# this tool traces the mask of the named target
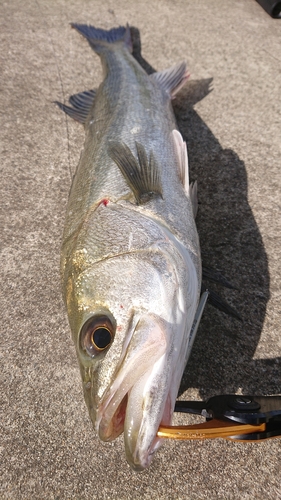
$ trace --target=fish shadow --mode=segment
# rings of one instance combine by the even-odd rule
[[[223,148],[208,127],[193,108],[194,104],[205,97],[211,90],[212,79],[188,82],[172,103],[180,131],[187,143],[191,181],[197,180],[199,209],[196,220],[200,241],[203,263],[221,271],[236,288],[232,290],[210,283],[205,283],[239,312],[243,319],[242,323],[207,305],[202,318],[192,352],[183,375],[179,395],[183,394],[188,388],[198,388],[200,395],[203,399],[219,393],[232,393],[240,390],[245,394],[275,394],[280,391],[281,379],[280,358],[266,359],[253,359],[259,341],[266,313],[266,306],[270,296],[269,287],[270,282],[267,256],[260,232],[247,199],[247,175],[244,163],[233,150]]]
[[[233,150],[223,148],[208,127],[192,107],[206,97],[211,90],[212,78],[195,81],[188,81],[172,102],[179,129],[187,144],[189,161],[190,181],[198,181],[198,196],[199,208],[196,221],[200,240],[201,252],[205,265],[221,271],[234,285],[235,289],[224,289],[210,282],[209,287],[236,309],[243,319],[243,323],[207,305],[201,321],[191,355],[183,375],[179,392],[181,396],[188,388],[197,388],[201,397],[205,399],[216,394],[233,393],[239,390],[244,394],[263,395],[279,393],[281,384],[281,358],[253,359],[259,342],[266,313],[266,306],[270,296],[269,286],[270,282],[267,256],[260,232],[247,199],[247,175],[244,163]],[[137,27],[131,27],[132,54],[148,74],[157,71],[142,57],[140,33]]]

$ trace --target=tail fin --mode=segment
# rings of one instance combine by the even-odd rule
[[[71,27],[75,29],[87,39],[90,45],[96,52],[100,52],[102,48],[114,43],[123,41],[128,50],[132,53],[132,47],[131,36],[129,26],[123,27],[113,28],[107,31],[107,30],[100,29],[89,25],[81,24],[71,23]]]

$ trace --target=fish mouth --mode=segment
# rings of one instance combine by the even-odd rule
[[[165,375],[166,355],[167,344],[164,329],[157,320],[153,322],[151,317],[142,318],[134,333],[134,343],[130,345],[117,374],[112,384],[101,400],[96,412],[96,429],[101,440],[106,441],[112,441],[124,431],[124,438],[127,461],[134,470],[142,470],[148,466],[152,459],[154,453],[159,447],[162,441],[156,436],[160,424],[166,425],[170,423],[173,411],[171,407],[170,385]],[[140,337],[142,338],[141,347],[139,343]]]
[[[157,401],[155,405],[156,413],[150,411],[153,409],[153,394],[151,398],[151,391],[143,392],[146,385],[151,385],[151,373],[145,375],[132,386],[125,395],[122,390],[118,391],[103,408],[98,409],[97,422],[97,431],[100,439],[104,441],[111,441],[124,432],[124,437],[126,456],[128,462],[135,471],[140,471],[149,466],[155,452],[161,445],[163,440],[157,437],[157,432],[160,425],[169,425],[171,422],[174,404],[171,406],[171,399],[169,393],[160,410],[157,411]]]
[[[99,407],[97,421],[98,419],[97,427],[97,431],[101,440],[104,441],[111,441],[123,433],[124,429],[124,425],[128,400],[128,392],[123,398],[119,404],[114,399],[105,408],[101,409]]]

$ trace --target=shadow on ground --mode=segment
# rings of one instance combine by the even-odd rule
[[[197,222],[203,262],[206,266],[218,269],[236,288],[232,290],[223,288],[212,283],[204,283],[237,310],[243,319],[242,323],[207,305],[197,335],[193,350],[183,376],[179,394],[183,394],[188,388],[197,388],[203,398],[222,393],[232,393],[241,390],[244,394],[263,395],[279,393],[281,384],[281,358],[265,359],[253,359],[261,334],[266,312],[266,306],[270,295],[268,261],[262,238],[247,199],[247,175],[245,166],[234,151],[222,148],[218,141],[194,109],[195,104],[206,97],[211,90],[212,78],[196,81],[189,81],[172,101],[179,129],[187,144],[189,160],[190,181],[197,180],[199,208],[197,218]],[[142,56],[139,29],[130,27],[133,45],[133,55],[149,75],[156,71]]]
[[[268,359],[253,359],[263,326],[269,294],[269,274],[267,257],[262,238],[247,199],[247,176],[245,166],[234,151],[228,149],[224,150],[212,133],[193,108],[194,104],[205,97],[209,93],[212,79],[188,82],[173,104],[179,128],[188,146],[190,173],[190,179],[198,181],[198,192],[199,208],[197,219],[203,262],[207,265],[220,270],[234,285],[237,289],[231,290],[209,283],[210,288],[217,292],[235,308],[243,318],[242,324],[208,305],[204,313],[190,359],[184,373],[180,390],[180,395],[189,387],[198,388],[203,399],[215,394],[233,392],[241,389],[244,394],[273,394],[279,392],[281,383],[280,358]]]
[[[193,108],[195,104],[206,97],[211,90],[212,78],[198,81],[188,81],[173,101],[173,107],[180,132],[187,143],[189,162],[190,181],[197,180],[199,208],[197,218],[197,226],[199,234],[203,263],[222,272],[236,288],[235,290],[224,289],[212,283],[207,285],[236,309],[243,319],[242,323],[207,305],[197,334],[192,353],[182,378],[179,394],[183,394],[188,388],[198,388],[202,398],[222,393],[231,393],[241,390],[244,394],[263,395],[279,393],[281,384],[281,358],[265,359],[253,359],[260,337],[266,313],[266,306],[270,296],[268,261],[262,238],[247,199],[247,175],[245,166],[234,151],[228,149],[224,150],[210,130]],[[133,55],[149,75],[156,71],[142,56],[139,30],[132,26]]]

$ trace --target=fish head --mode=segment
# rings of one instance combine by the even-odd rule
[[[150,248],[135,250],[103,259],[89,266],[70,281],[67,305],[71,327],[79,361],[85,398],[91,417],[101,441],[111,441],[123,432],[127,460],[134,470],[142,470],[149,465],[155,452],[163,442],[157,435],[159,425],[170,425],[179,385],[186,362],[188,339],[197,305],[198,293],[198,281],[194,267],[190,269],[180,251],[165,237],[160,243],[154,241]]]

